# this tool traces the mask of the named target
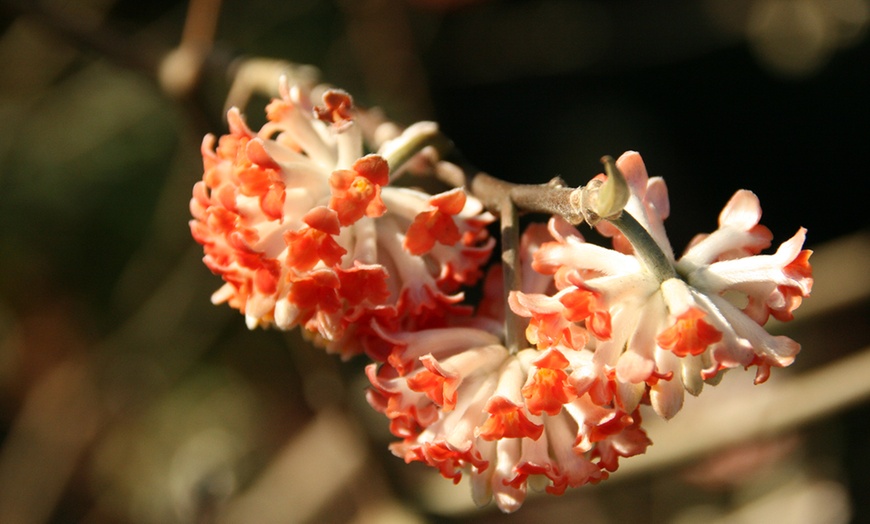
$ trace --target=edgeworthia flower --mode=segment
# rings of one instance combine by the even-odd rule
[[[389,364],[370,364],[366,370],[372,386],[367,397],[371,405],[390,419],[392,433],[403,440],[391,445],[392,452],[407,462],[420,461],[437,469],[443,476],[457,483],[465,472],[470,476],[474,501],[481,506],[493,499],[501,511],[513,512],[523,504],[530,486],[558,495],[570,488],[601,481],[618,468],[618,459],[643,453],[650,443],[642,427],[638,410],[626,411],[614,403],[614,396],[599,386],[608,380],[595,369],[592,350],[561,347],[545,350],[525,349],[513,354],[501,344],[500,338],[480,329],[453,327],[398,334],[391,339],[394,345]]]
[[[606,479],[623,458],[644,453],[651,443],[641,425],[641,407],[648,404],[665,419],[681,410],[685,391],[699,395],[705,382],[715,383],[728,368],[755,367],[757,384],[766,380],[772,368],[790,365],[801,347],[788,337],[770,335],[763,327],[769,317],[788,321],[814,283],[803,228],[767,255],[773,236],[760,222],[761,209],[756,195],[741,189],[724,205],[716,232],[696,237],[680,258],[675,257],[663,224],[670,211],[665,181],[649,177],[638,153],[628,152],[615,162],[606,156],[604,172],[583,188],[565,188],[559,180],[538,186],[510,184],[488,176],[477,195],[502,214],[503,265],[489,263],[495,242],[487,230],[495,218],[461,186],[435,195],[398,185],[397,178],[409,166],[426,166],[457,187],[465,177],[430,140],[438,134],[436,124],[425,122],[408,127],[367,154],[358,113],[348,93],[329,89],[315,106],[304,91],[281,84],[280,97],[268,104],[265,124],[254,132],[235,108],[228,112],[229,133],[219,138],[208,135],[201,146],[205,173],[192,192],[190,231],[205,251],[204,263],[225,282],[211,298],[241,311],[249,327],[301,328],[315,343],[346,358],[363,352],[375,362],[367,366],[369,404],[387,417],[396,441],[391,451],[408,462],[421,461],[455,482],[467,474],[476,503],[494,502],[505,513],[519,509],[531,487],[553,493]],[[515,225],[518,202],[528,202],[528,209],[561,215],[544,224],[530,224],[520,238]],[[591,244],[566,220],[587,222],[613,241],[612,249]],[[478,302],[467,301],[463,291],[479,282],[486,269],[489,277],[473,292]]]
[[[614,237],[614,250],[585,242],[581,234],[565,223],[550,222],[555,241],[543,245],[535,254],[533,267],[541,273],[554,275],[557,292],[550,294],[516,292],[511,299],[516,313],[531,318],[527,336],[541,348],[564,346],[581,349],[573,333],[581,327],[591,336],[586,346],[595,353],[592,360],[599,373],[612,374],[616,382],[620,405],[630,412],[648,394],[653,407],[662,417],[671,418],[682,406],[684,390],[698,395],[705,381],[716,381],[724,369],[757,366],[756,383],[766,381],[771,368],[790,365],[801,346],[788,337],[771,335],[762,327],[770,315],[786,321],[809,293],[813,283],[808,250],[802,250],[806,230],[801,229],[771,254],[759,254],[771,244],[771,232],[759,223],[761,211],[757,196],[746,190],[737,191],[719,215],[719,228],[711,234],[696,237],[681,258],[676,260],[662,224],[670,211],[663,179],[649,178],[639,154],[629,151],[615,163],[627,180],[632,193],[624,211],[631,214],[651,241],[643,246],[662,262],[650,265],[650,253],[638,254],[630,239],[604,220],[599,225],[603,233]]]
[[[419,461],[437,469],[445,477],[457,483],[464,474],[469,476],[475,502],[481,506],[493,500],[503,512],[513,512],[522,505],[530,488],[560,495],[568,488],[604,480],[619,466],[619,458],[642,454],[650,442],[641,426],[641,417],[636,405],[628,409],[621,405],[610,376],[594,362],[595,352],[584,346],[588,338],[583,327],[565,328],[574,345],[554,344],[547,349],[527,348],[512,351],[505,347],[502,329],[483,330],[476,327],[453,326],[385,335],[392,346],[385,363],[368,365],[366,371],[372,387],[367,394],[370,404],[389,418],[391,432],[402,440],[391,445],[392,452],[408,462]],[[523,283],[527,290],[547,289],[553,285],[553,278],[531,272],[531,254],[552,237],[542,227],[532,226],[522,236],[520,258],[529,276]],[[500,308],[492,306],[504,297],[500,290],[486,285],[477,316],[499,315]]]
[[[420,191],[389,186],[391,173],[401,168],[386,154],[365,154],[362,133],[355,119],[351,97],[338,89],[325,92],[321,106],[313,106],[302,91],[282,86],[281,97],[272,101],[267,108],[267,121],[257,133],[248,128],[237,108],[228,111],[229,133],[217,141],[210,135],[203,140],[204,177],[195,185],[190,206],[193,219],[190,224],[193,236],[204,248],[206,265],[226,282],[212,297],[214,304],[226,302],[243,313],[249,327],[270,326],[287,329],[299,326],[318,343],[346,356],[365,351],[376,357],[380,340],[371,327],[375,322],[394,327],[426,327],[448,314],[462,314],[460,286],[475,283],[494,243],[484,228],[491,220],[478,201],[459,189],[433,196]],[[413,139],[413,135],[435,124],[421,122],[380,148],[388,153],[402,149],[396,143]]]

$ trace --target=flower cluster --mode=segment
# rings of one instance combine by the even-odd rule
[[[364,351],[375,357],[381,345],[372,327],[379,324],[389,329],[421,328],[440,325],[448,315],[467,313],[459,287],[476,282],[494,244],[486,229],[491,217],[477,201],[458,188],[435,196],[416,190],[390,186],[390,176],[404,166],[393,164],[389,154],[416,133],[435,125],[421,122],[382,146],[380,152],[365,155],[362,128],[356,120],[350,95],[330,89],[316,107],[301,90],[282,86],[281,95],[267,106],[267,121],[257,133],[248,128],[237,108],[228,111],[229,133],[217,140],[209,134],[202,143],[204,177],[194,187],[191,203],[193,237],[205,248],[205,264],[226,282],[211,298],[215,304],[226,302],[243,313],[250,328],[267,325],[287,330],[299,326],[318,343],[347,357]]]
[[[443,476],[458,482],[464,470],[470,474],[474,501],[482,506],[493,499],[502,511],[511,512],[521,507],[530,484],[560,495],[567,488],[601,481],[618,468],[618,459],[643,453],[650,442],[642,428],[638,409],[627,411],[617,404],[606,379],[596,375],[593,351],[554,348],[543,351],[529,348],[513,353],[503,346],[498,337],[479,329],[454,327],[394,335],[391,363],[369,365],[366,372],[373,386],[367,395],[371,405],[390,419],[392,433],[403,439],[391,446],[393,453],[409,462],[420,461],[438,469]]]
[[[500,265],[489,261],[494,242],[487,230],[493,219],[479,200],[460,187],[437,194],[395,185],[413,143],[429,163],[444,169],[445,162],[422,145],[421,134],[437,132],[434,123],[417,123],[367,155],[357,111],[347,93],[330,89],[316,107],[302,91],[285,87],[267,109],[267,123],[254,133],[235,109],[228,114],[230,132],[217,142],[209,135],[203,143],[204,177],[195,186],[191,203],[193,237],[204,247],[206,265],[226,282],[211,299],[241,310],[249,326],[300,327],[317,343],[345,357],[367,353],[368,403],[388,418],[395,441],[391,451],[408,462],[422,461],[455,482],[467,473],[476,503],[494,502],[506,513],[520,508],[531,486],[559,495],[569,488],[602,481],[619,466],[619,458],[642,454],[651,443],[642,427],[641,411],[648,404],[656,414],[669,419],[681,409],[685,391],[695,395],[732,367],[756,368],[756,383],[765,381],[772,368],[790,365],[800,346],[788,337],[770,335],[763,327],[770,316],[787,321],[811,290],[812,278],[803,228],[769,255],[761,252],[770,246],[773,234],[761,224],[759,200],[749,191],[739,190],[720,213],[718,230],[696,238],[677,260],[662,225],[670,210],[664,180],[649,177],[638,153],[628,152],[590,183],[579,202],[600,202],[600,208],[574,210],[613,240],[613,249],[588,243],[576,228],[557,215],[546,224],[531,224],[512,247],[521,285],[504,293]],[[504,334],[518,325],[528,339],[516,345]],[[479,304],[468,303],[463,290],[478,284]]]
[[[771,255],[758,254],[770,245],[772,234],[758,222],[762,213],[756,195],[743,189],[733,196],[719,215],[719,228],[711,234],[696,236],[682,257],[676,261],[662,224],[670,211],[663,179],[649,178],[640,156],[634,152],[623,155],[616,164],[628,181],[632,193],[625,209],[641,224],[667,262],[668,273],[653,271],[637,256],[627,238],[606,221],[601,223],[602,232],[614,237],[615,251],[587,243],[578,231],[555,225],[551,228],[556,241],[544,244],[534,255],[534,270],[553,276],[557,291],[551,294],[513,293],[512,306],[517,313],[531,319],[526,336],[541,349],[564,346],[577,349],[582,343],[595,350],[595,363],[602,373],[612,371],[620,404],[630,410],[648,395],[653,408],[662,417],[671,418],[682,407],[684,391],[697,395],[706,381],[717,381],[723,369],[756,366],[756,384],[766,380],[772,368],[790,365],[801,346],[786,336],[772,336],[762,327],[770,316],[786,321],[810,292],[812,281],[808,250],[801,250],[806,234],[802,228]],[[591,339],[579,342],[571,333],[584,326]]]

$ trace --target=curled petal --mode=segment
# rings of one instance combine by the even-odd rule
[[[371,364],[366,367],[366,374],[373,387],[367,391],[367,400],[372,407],[379,412],[384,413],[390,420],[390,430],[392,434],[401,437],[411,437],[419,432],[421,428],[434,423],[437,419],[437,409],[423,394],[412,391],[403,381],[380,373],[377,364]]]
[[[323,104],[314,108],[314,113],[318,119],[331,124],[341,125],[350,122],[352,118],[353,101],[351,97],[347,92],[337,89],[330,89],[325,92],[323,96]]]
[[[615,471],[618,467],[618,458],[623,457],[629,457],[644,453],[647,447],[652,443],[641,427],[641,417],[639,411],[634,411],[631,416],[625,415],[611,419],[607,426],[621,426],[621,430],[609,434],[603,438],[594,451],[600,458],[600,465],[608,471]]]

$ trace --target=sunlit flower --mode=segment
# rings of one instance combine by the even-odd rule
[[[508,513],[521,507],[530,486],[560,495],[569,487],[599,482],[618,467],[618,459],[643,453],[650,442],[641,428],[638,410],[626,411],[614,403],[607,377],[596,374],[592,350],[561,347],[542,351],[527,348],[512,355],[501,343],[497,336],[475,328],[444,328],[392,335],[393,350],[387,364],[371,364],[366,370],[372,386],[367,396],[371,405],[390,419],[393,434],[403,439],[391,446],[392,452],[407,462],[421,461],[437,469],[445,477],[458,482],[464,472],[470,476],[474,501],[482,506],[493,498],[500,509]]]
[[[377,357],[380,337],[371,325],[420,328],[438,324],[443,316],[467,313],[459,288],[477,281],[494,243],[484,228],[492,220],[478,201],[459,189],[433,196],[416,190],[390,187],[391,175],[403,166],[391,165],[390,152],[409,137],[435,126],[430,123],[418,123],[381,148],[380,154],[366,154],[350,96],[339,90],[326,91],[321,105],[314,107],[302,91],[283,85],[281,96],[267,105],[267,122],[256,133],[248,127],[237,109],[228,112],[229,133],[217,140],[209,134],[202,143],[204,177],[195,185],[190,206],[193,219],[190,224],[194,238],[204,247],[206,265],[226,282],[212,297],[214,304],[225,302],[244,313],[248,327],[273,326],[286,330],[300,325],[315,341],[347,356],[364,350]]]
[[[612,225],[602,221],[601,232],[614,237],[614,251],[585,242],[581,234],[563,222],[551,221],[551,231],[556,241],[544,244],[535,255],[534,269],[553,276],[557,291],[551,294],[515,292],[510,301],[516,313],[530,318],[529,338],[541,348],[565,345],[579,350],[586,342],[580,334],[587,334],[596,376],[612,374],[617,384],[618,404],[629,413],[647,395],[658,414],[669,419],[681,408],[685,390],[697,395],[706,381],[716,381],[725,368],[757,366],[756,383],[766,380],[772,367],[788,366],[801,347],[788,337],[770,335],[762,326],[770,316],[787,321],[811,288],[810,251],[802,250],[806,232],[802,228],[771,255],[758,254],[770,245],[771,231],[758,223],[762,212],[756,195],[742,189],[733,196],[719,216],[719,228],[711,234],[697,237],[680,259],[676,261],[662,224],[669,212],[666,187],[660,178],[649,178],[639,154],[631,152],[623,155],[617,162],[633,193],[625,209],[643,226],[667,261],[667,275],[652,269],[633,250],[631,243]]]

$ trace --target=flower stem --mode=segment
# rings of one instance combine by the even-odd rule
[[[627,211],[618,212],[614,215],[602,217],[600,214],[623,208],[628,200],[628,186],[611,157],[604,157],[602,161],[608,174],[608,181],[594,185],[595,189],[589,192],[584,187],[576,188],[565,187],[563,182],[557,178],[546,184],[532,185],[511,183],[472,168],[454,149],[450,155],[466,173],[474,173],[464,181],[469,190],[487,208],[501,213],[503,241],[505,233],[505,206],[511,207],[510,212],[515,213],[519,210],[557,215],[576,225],[583,223],[585,214],[591,211],[594,218],[608,220],[627,238],[634,248],[636,254],[651,273],[663,282],[677,275],[672,263],[665,255],[646,229]],[[584,209],[584,194],[591,193],[600,200],[602,187],[605,189],[604,210],[597,208],[593,210]],[[457,187],[459,180],[441,177],[444,182]],[[443,137],[436,142],[449,144],[449,140]]]
[[[518,353],[521,344],[525,345],[525,338],[522,325],[517,315],[510,309],[508,297],[511,291],[520,289],[519,234],[518,214],[517,207],[511,199],[510,194],[506,194],[499,207],[502,249],[503,287],[504,299],[505,325],[504,331],[505,341],[505,347],[513,354]]]
[[[395,141],[393,147],[382,153],[390,166],[391,178],[395,177],[408,161],[427,147],[434,147],[438,153],[438,157],[442,157],[453,149],[453,144],[444,134],[439,131],[436,124],[429,122],[421,122],[407,129],[400,139]]]
[[[577,225],[583,222],[583,216],[579,207],[581,188],[577,189],[564,186],[561,180],[557,178],[552,180],[548,183],[535,185],[517,184],[504,181],[482,172],[477,172],[472,178],[470,184],[471,193],[480,200],[488,209],[499,209],[506,195],[516,207],[524,211],[542,213],[561,216],[571,223]]]
[[[648,232],[629,212],[624,211],[620,214],[606,219],[616,227],[629,241],[633,247],[636,255],[651,273],[661,282],[677,276],[674,266]]]

